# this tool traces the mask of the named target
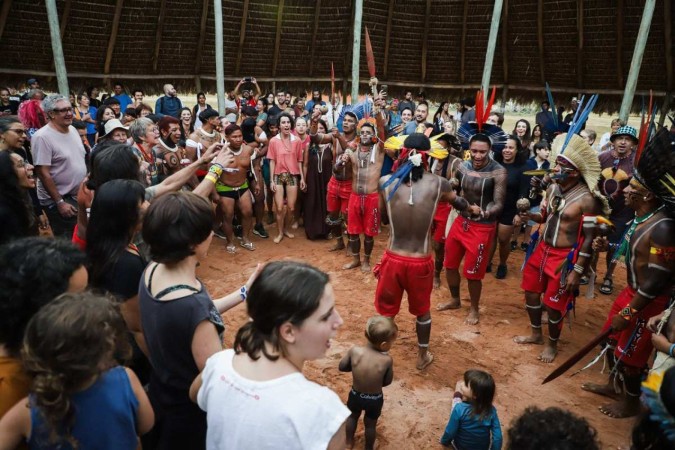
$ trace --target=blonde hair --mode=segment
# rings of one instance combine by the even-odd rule
[[[374,316],[369,318],[366,325],[365,335],[370,343],[376,346],[388,341],[398,332],[398,328],[393,319],[382,316]]]

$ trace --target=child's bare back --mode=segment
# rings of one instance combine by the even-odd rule
[[[350,349],[340,363],[339,370],[345,372],[353,372],[353,388],[357,391],[364,393],[375,394],[381,393],[384,386],[388,386],[393,381],[393,360],[388,354],[377,351],[369,345],[365,346],[355,346]]]

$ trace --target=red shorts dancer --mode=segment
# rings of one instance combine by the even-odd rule
[[[343,215],[347,213],[349,200],[352,189],[352,180],[337,180],[333,175],[329,181],[327,189],[327,210],[331,212],[340,211]]]
[[[379,315],[392,318],[398,314],[404,290],[408,295],[408,309],[411,314],[418,317],[427,314],[430,310],[430,299],[433,287],[434,263],[432,256],[416,257],[403,256],[386,249],[380,263],[375,266],[374,271],[375,275],[378,280],[375,297],[375,308]]]
[[[440,201],[437,206],[433,220],[432,226],[433,236],[433,240],[438,243],[445,243],[445,232],[448,219],[450,213],[453,207],[447,202]]]
[[[364,234],[367,236],[377,236],[379,233],[379,195],[377,192],[369,194],[357,194],[352,192],[349,199],[348,210],[347,234],[354,235]]]
[[[466,279],[475,280],[483,280],[487,267],[490,247],[493,240],[496,228],[496,223],[486,224],[474,222],[462,216],[458,216],[453,223],[451,228],[445,241],[445,250],[444,267],[447,269],[458,269],[464,256],[464,264],[463,275]]]
[[[569,303],[574,297],[565,290],[565,283],[561,284],[561,276],[563,271],[556,273],[556,271],[567,257],[571,249],[570,247],[564,248],[555,248],[541,241],[536,248],[528,260],[523,271],[522,278],[521,288],[526,291],[543,294],[543,301],[544,305],[565,315]]]
[[[646,366],[653,349],[651,338],[652,333],[646,327],[648,319],[663,312],[667,305],[668,295],[656,297],[647,306],[634,315],[628,328],[622,331],[613,333],[609,337],[617,342],[615,353],[616,358],[621,358],[621,362],[632,367],[642,368]],[[621,310],[629,305],[637,291],[628,285],[620,293],[614,302],[611,309],[607,320],[603,328],[604,331],[610,327],[613,317],[618,314]]]

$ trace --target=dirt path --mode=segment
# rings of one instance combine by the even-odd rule
[[[467,368],[480,368],[491,373],[497,382],[496,406],[505,436],[511,422],[529,405],[564,407],[584,417],[597,429],[602,449],[627,449],[633,419],[609,419],[596,410],[605,400],[578,388],[585,381],[602,382],[605,378],[597,366],[573,378],[568,374],[542,387],[541,380],[559,363],[571,355],[600,331],[613,298],[597,294],[594,300],[585,299],[585,286],[578,301],[571,331],[566,324],[560,343],[560,354],[552,366],[537,361],[540,346],[519,346],[512,342],[513,336],[529,332],[529,324],[523,304],[519,270],[525,253],[518,251],[511,254],[508,265],[509,273],[505,280],[497,280],[489,273],[484,282],[480,324],[472,327],[464,324],[468,300],[461,311],[437,313],[432,309],[433,322],[430,349],[435,355],[435,362],[423,372],[415,370],[416,344],[414,317],[407,313],[406,299],[398,317],[399,337],[390,353],[394,357],[394,383],[385,389],[385,405],[378,426],[377,446],[381,449],[417,449],[442,448],[438,443],[448,419],[454,386]],[[258,249],[254,253],[238,247],[236,255],[226,254],[224,241],[214,239],[207,262],[197,271],[215,298],[241,285],[252,271],[256,263],[282,259],[304,260],[329,273],[335,290],[338,309],[345,322],[326,358],[306,365],[304,372],[310,378],[335,390],[345,402],[352,375],[340,373],[337,368],[340,357],[353,345],[364,341],[363,333],[366,319],[375,314],[373,303],[376,280],[372,274],[362,274],[360,270],[342,271],[341,266],[348,260],[344,253],[337,254],[326,251],[330,245],[327,241],[307,241],[301,228],[294,239],[285,239],[279,244],[253,237]],[[226,315],[226,346],[231,347],[236,330],[247,320],[244,308],[239,306]],[[377,239],[372,262],[379,262],[386,242],[386,227]],[[432,308],[450,295],[444,279],[442,287],[432,295]],[[615,274],[615,294],[624,286],[625,271],[620,267]],[[357,431],[357,448],[363,447],[363,428],[361,423]],[[462,286],[462,300],[468,295],[465,282]]]

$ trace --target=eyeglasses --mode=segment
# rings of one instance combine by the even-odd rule
[[[66,107],[68,108],[54,109],[52,111],[58,114],[69,113],[73,113],[73,108],[71,107]]]
[[[23,159],[16,161],[15,164],[16,168],[22,169],[20,168],[25,168],[28,163],[28,161],[27,161]]]
[[[159,133],[159,128],[156,126],[153,127],[149,128],[146,130],[149,132]]]
[[[11,128],[7,131],[11,131],[15,133],[20,136],[24,136],[26,135],[26,131],[22,129],[11,129]]]

